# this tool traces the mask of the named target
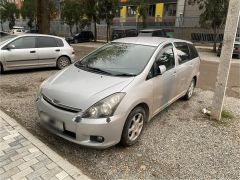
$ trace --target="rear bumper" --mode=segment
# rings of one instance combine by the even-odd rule
[[[51,132],[69,141],[85,146],[96,148],[107,148],[116,144],[120,141],[123,127],[126,119],[125,115],[117,115],[113,116],[108,119],[107,118],[95,119],[89,119],[83,118],[78,122],[73,121],[77,115],[76,113],[68,112],[54,107],[43,99],[41,96],[36,102],[37,107],[39,115],[42,113],[47,114],[50,118],[63,124],[63,130],[56,129],[49,123],[47,123],[40,118],[40,124]],[[91,136],[100,136],[104,138],[104,142],[97,142],[90,139]]]

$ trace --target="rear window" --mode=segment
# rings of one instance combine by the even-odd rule
[[[195,47],[191,44],[188,44],[188,45],[190,52],[191,58],[189,59],[193,59],[198,57],[199,56],[197,51]]]
[[[177,52],[179,64],[182,64],[190,60],[190,54],[189,49],[187,43],[183,42],[175,42],[174,44],[177,50]]]
[[[55,39],[56,38],[48,37],[37,37],[38,41],[38,48],[54,47],[58,47],[57,42]]]
[[[64,45],[62,40],[57,38],[56,39],[58,47],[63,47]]]

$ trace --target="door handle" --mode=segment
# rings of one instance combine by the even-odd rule
[[[34,51],[30,51],[30,53],[36,53],[35,49]]]
[[[57,49],[54,51],[59,52],[60,52],[60,49]]]

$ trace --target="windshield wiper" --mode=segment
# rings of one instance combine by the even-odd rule
[[[105,71],[99,68],[91,67],[91,66],[80,63],[76,63],[75,65],[80,68],[83,68],[88,70],[91,71],[103,74],[112,75],[114,75],[112,73]]]
[[[110,75],[114,75],[112,73],[102,70],[102,69],[89,66],[84,66],[90,70],[92,70],[92,71],[100,73]]]
[[[128,77],[137,76],[135,74],[123,73],[118,73],[120,74],[115,74],[115,76],[121,76]]]

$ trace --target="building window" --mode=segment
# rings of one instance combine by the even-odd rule
[[[176,8],[177,4],[175,3],[165,3],[164,6],[164,14],[165,18],[167,16],[176,16]]]
[[[149,5],[148,10],[148,16],[155,17],[156,7],[156,6],[154,3],[153,5]]]
[[[136,16],[136,6],[128,6],[127,9],[127,16],[130,17]]]

